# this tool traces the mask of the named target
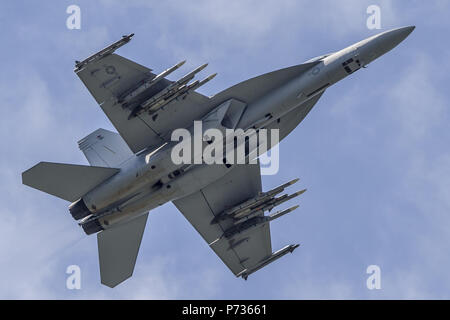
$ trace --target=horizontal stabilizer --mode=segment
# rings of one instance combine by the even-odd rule
[[[145,229],[148,213],[143,215],[124,224],[103,231],[97,234],[101,280],[102,284],[112,288],[132,276],[143,234]]]
[[[66,164],[46,162],[41,162],[33,167],[22,173],[22,183],[29,186],[68,201],[73,202],[77,200],[98,185],[121,170],[113,168],[86,166],[82,165]]]

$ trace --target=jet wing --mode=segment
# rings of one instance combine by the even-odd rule
[[[224,236],[225,231],[233,227],[234,223],[231,217],[215,223],[211,222],[224,211],[259,195],[262,189],[259,163],[255,165],[238,165],[226,175],[212,184],[195,193],[172,202],[200,234],[213,250],[236,276],[241,276],[246,279],[249,274],[278,258],[272,252],[269,222],[228,238]],[[262,211],[260,216],[265,215]],[[293,250],[290,245],[289,249]]]
[[[156,113],[151,115],[147,112],[138,113],[136,117],[129,117],[133,110],[143,102],[161,92],[173,82],[164,78],[155,85],[143,91],[126,104],[122,103],[121,99],[157,77],[151,70],[112,52],[129,41],[134,34],[131,34],[82,61],[76,63],[75,72],[85,85],[134,154],[147,147],[154,149],[170,139],[171,132],[177,128],[185,128],[190,126],[194,120],[200,119],[214,107],[231,98],[238,99],[249,104],[264,94],[306,71],[321,61],[316,61],[286,68],[271,72],[242,82],[210,98],[194,91],[196,87],[170,102],[170,107],[158,109]],[[197,85],[204,83],[212,78],[211,75]]]
[[[77,62],[75,72],[92,95],[133,152],[135,153],[147,147],[155,148],[168,140],[173,129],[188,127],[196,119],[205,113],[209,98],[194,91],[190,92],[171,107],[159,110],[157,119],[144,112],[136,117],[129,119],[130,109],[117,102],[120,97],[133,90],[145,81],[153,79],[156,75],[149,69],[112,52],[120,46],[129,41],[130,35],[95,54],[82,62]],[[147,98],[171,84],[169,80],[163,79],[150,89],[142,93],[141,99]]]

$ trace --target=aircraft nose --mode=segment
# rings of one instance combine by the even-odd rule
[[[407,37],[415,28],[415,26],[406,26],[408,27],[404,27],[396,29],[391,30],[381,35],[380,36],[378,40],[378,46],[382,48],[384,52],[385,53],[389,51],[395,47]]]

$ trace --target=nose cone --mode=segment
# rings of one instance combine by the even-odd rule
[[[407,26],[409,27],[404,27],[388,31],[379,35],[378,39],[377,44],[384,52],[385,53],[389,51],[395,47],[407,37],[415,28],[415,26]]]

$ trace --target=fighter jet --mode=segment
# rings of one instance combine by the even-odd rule
[[[213,78],[215,73],[202,80],[190,82],[207,64],[201,66],[176,81],[170,81],[165,77],[184,65],[184,60],[158,74],[113,52],[130,41],[132,33],[82,61],[76,61],[75,71],[119,133],[99,129],[77,142],[91,166],[42,162],[22,173],[22,183],[70,202],[69,212],[87,234],[97,234],[101,282],[112,288],[130,277],[133,272],[149,211],[171,201],[192,225],[235,276],[244,278],[297,248],[299,244],[290,244],[274,252],[271,245],[270,225],[272,221],[293,211],[297,206],[267,215],[274,207],[302,194],[305,190],[277,196],[299,180],[293,180],[268,191],[262,190],[259,162],[238,164],[225,160],[221,163],[179,163],[173,160],[173,151],[180,141],[173,141],[172,134],[181,127],[192,133],[195,121],[209,124],[204,128],[215,128],[222,132],[233,129],[260,131],[278,129],[280,141],[296,128],[318,101],[328,87],[361,69],[399,44],[415,29],[412,25],[380,33],[335,52],[319,56],[304,63],[267,73],[239,83],[211,97],[203,95],[195,91]],[[201,148],[212,142],[203,136]],[[250,151],[244,155],[250,161]]]

